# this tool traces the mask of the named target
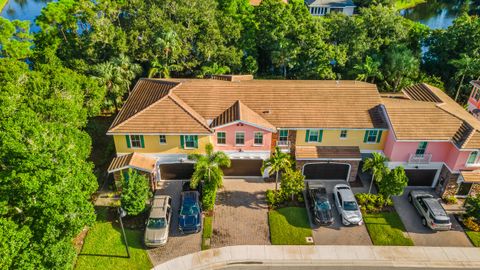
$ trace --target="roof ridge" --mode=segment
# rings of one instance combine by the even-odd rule
[[[176,85],[166,91],[168,91],[168,93],[156,101],[139,111],[134,114],[130,117],[126,119],[112,128],[112,127],[109,128],[107,132],[110,132],[119,127],[122,126],[130,120],[135,118],[142,113],[159,103],[168,97],[172,92],[175,88],[179,87],[182,83],[181,82],[175,83],[177,82],[170,82],[176,84]],[[170,81],[159,80],[155,80],[148,78],[143,78],[139,80],[146,80],[159,82],[163,81],[164,82],[168,82]],[[137,81],[137,83],[134,88],[134,89],[139,85]],[[130,95],[133,93],[133,89],[132,92]]]
[[[181,108],[199,123],[209,131],[212,132],[210,128],[207,124],[205,119],[179,97],[174,93],[170,92],[167,96]]]

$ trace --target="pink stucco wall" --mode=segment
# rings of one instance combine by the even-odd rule
[[[448,167],[453,170],[474,169],[473,167],[465,167],[466,162],[471,151],[460,151],[450,142],[428,142],[428,144],[425,153],[429,153],[432,154],[431,162],[445,162]],[[416,142],[399,142],[395,140],[393,132],[389,132],[385,146],[384,152],[391,162],[407,162],[411,153],[415,153],[416,150],[420,141]]]
[[[268,151],[271,147],[272,133],[268,131],[260,129],[259,128],[244,124],[233,124],[228,126],[220,128],[215,130],[215,134],[213,140],[214,145],[217,150],[225,151],[229,151],[242,149],[244,151]],[[245,144],[242,146],[235,146],[235,132],[245,132]],[[260,146],[254,145],[254,132],[263,132],[263,145]],[[226,132],[226,145],[217,145],[217,132]]]

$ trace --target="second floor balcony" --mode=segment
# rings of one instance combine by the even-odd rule
[[[428,153],[420,154],[413,153],[409,155],[408,163],[411,164],[428,164],[431,162],[432,154]]]
[[[290,141],[286,140],[280,140],[276,142],[276,146],[278,146],[282,151],[283,152],[290,152],[290,148],[291,144]]]

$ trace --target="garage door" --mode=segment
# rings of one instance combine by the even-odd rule
[[[230,168],[226,168],[222,171],[224,171],[224,176],[230,177],[237,176],[262,176],[261,172],[261,168],[264,161],[260,159],[256,160],[250,160],[232,159],[231,162],[231,166]]]
[[[303,172],[307,180],[310,179],[335,180],[348,180],[349,166],[348,164],[324,163],[314,163],[312,164],[306,164],[304,167]]]
[[[437,170],[405,170],[406,175],[409,180],[408,183],[409,186],[431,186],[433,183]]]
[[[173,164],[161,164],[160,167],[161,179],[164,180],[173,180],[186,179],[190,179],[193,173],[194,169],[194,164],[190,163],[177,163]]]

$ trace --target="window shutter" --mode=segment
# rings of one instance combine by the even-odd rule
[[[183,149],[184,149],[184,135],[180,135],[180,148]]]
[[[362,142],[366,143],[368,138],[369,130],[366,130],[365,133],[364,137],[364,141]]]
[[[309,140],[310,130],[306,130],[306,133],[305,142],[309,142]]]
[[[379,143],[381,139],[382,135],[382,132],[384,131],[380,130],[379,131],[377,137],[377,138],[376,142]]]
[[[322,142],[323,132],[323,130],[319,130],[319,133],[318,142]]]
[[[129,135],[125,135],[126,143],[127,144],[127,148],[131,148],[131,145]]]
[[[198,135],[194,135],[194,148],[198,148]]]
[[[140,135],[141,144],[141,148],[145,148],[144,143],[144,136],[142,135]]]

